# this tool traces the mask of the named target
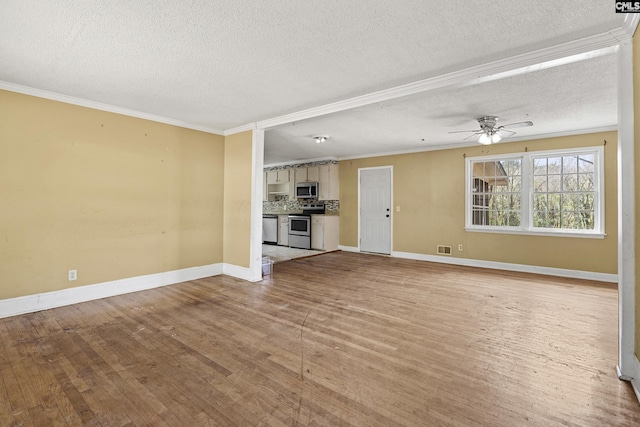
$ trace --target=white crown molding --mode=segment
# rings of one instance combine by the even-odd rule
[[[614,31],[597,35],[530,52],[430,78],[352,98],[249,124],[236,128],[228,130],[226,134],[236,133],[238,129],[246,129],[248,125],[267,130],[276,126],[355,108],[376,103],[437,89],[468,86],[496,80],[571,63],[617,52],[619,40]]]
[[[243,132],[250,131],[258,129],[256,123],[248,123],[248,124],[228,129],[223,132],[224,136],[227,136]]]
[[[617,131],[619,126],[613,125],[611,126],[605,126],[596,128],[580,129],[559,132],[555,132],[525,137],[510,137],[498,143],[519,142],[524,141],[545,139],[568,136],[589,134],[606,132]]]
[[[432,145],[412,149],[373,153],[364,155],[349,156],[336,158],[339,161],[388,156],[399,155],[442,150],[464,148],[478,146],[479,144],[474,140],[469,142]],[[614,131],[618,130],[617,126],[609,126],[605,127],[593,128],[543,134],[524,137],[514,138],[510,137],[503,140],[497,144],[502,144],[514,142],[531,141],[567,136],[589,134]]]
[[[223,131],[189,123],[182,121],[129,109],[61,94],[53,92],[21,85],[4,81],[0,81],[0,89],[65,103],[84,107],[137,118],[170,125],[189,129],[219,135],[224,135]]]

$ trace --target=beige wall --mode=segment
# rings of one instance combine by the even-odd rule
[[[352,160],[340,161],[340,245],[358,247],[357,184],[358,168],[392,165],[393,169],[393,190],[394,204],[402,209],[393,216],[393,251],[432,255],[436,255],[436,245],[441,244],[453,246],[453,257],[615,274],[617,270],[617,201],[616,152],[617,134],[613,132],[501,144],[488,147],[482,146]],[[533,236],[470,232],[465,232],[465,154],[470,157],[492,154],[545,150],[603,145],[605,138],[605,195],[606,199],[605,230],[608,235],[603,239]],[[457,244],[463,244],[463,252],[457,252]]]
[[[224,262],[238,266],[249,268],[250,264],[250,235],[252,180],[252,131],[226,136],[225,148],[224,199]]]
[[[221,262],[223,258],[223,207],[224,137],[0,90],[0,299]],[[67,282],[68,269],[78,269],[78,281]]]

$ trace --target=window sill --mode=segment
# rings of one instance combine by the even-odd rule
[[[465,231],[472,232],[505,234],[526,235],[535,236],[558,237],[582,238],[603,239],[606,237],[606,233],[584,233],[569,231],[535,231],[516,229],[490,228],[465,227]]]

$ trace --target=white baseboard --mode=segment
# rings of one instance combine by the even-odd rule
[[[640,402],[640,362],[637,357],[634,357],[633,369],[633,373],[634,377],[631,379],[631,383],[636,396],[639,402]]]
[[[155,288],[192,280],[223,274],[223,263],[214,264],[171,271],[117,280],[38,294],[0,300],[0,318],[2,318],[64,306],[113,296]]]
[[[262,280],[262,270],[260,270],[258,275],[252,274],[251,268],[241,267],[236,265],[225,263],[222,268],[222,274],[228,275],[233,277],[251,282]]]
[[[556,268],[496,262],[444,256],[432,255],[393,251],[390,256],[401,258],[449,264],[511,271],[548,275],[562,277],[592,280],[613,283],[618,283],[618,274],[612,274]],[[343,251],[352,252],[360,252],[359,247],[345,246],[340,245],[339,249]]]
[[[573,278],[591,280],[614,283],[618,283],[618,275],[614,274],[555,268],[488,261],[442,256],[418,254],[414,253],[398,252],[394,251],[391,255],[395,257],[457,265],[485,268],[528,273],[540,274],[561,277]]]

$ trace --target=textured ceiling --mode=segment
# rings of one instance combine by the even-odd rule
[[[510,141],[566,132],[578,132],[582,130],[615,127],[617,122],[616,54],[605,56],[482,84],[455,89],[422,93],[280,126],[266,132],[266,144],[269,148],[265,154],[265,163],[271,164],[293,160],[300,160],[333,156],[339,158],[360,156],[366,154],[423,150],[441,146],[451,147],[474,144],[474,140],[463,140],[472,133],[449,134],[450,131],[479,129],[476,118],[487,115],[496,115],[500,118],[498,125],[531,120],[535,123],[533,127],[513,129],[518,134],[505,140]],[[316,144],[311,137],[315,135],[330,135],[324,144]]]
[[[504,0],[456,3],[437,1],[340,1],[322,0],[253,2],[236,0],[208,1],[121,1],[95,2],[83,0],[0,0],[0,81],[142,112],[203,128],[221,131],[501,59],[620,28],[625,15],[615,14],[612,3],[600,0],[542,1],[519,4]],[[359,154],[353,149],[364,141],[393,140],[393,145],[378,144],[375,149],[387,151],[410,145],[418,137],[439,143],[452,142],[444,134],[453,128],[475,126],[473,118],[479,114],[496,114],[508,121],[521,121],[524,114],[536,115],[536,126],[547,118],[536,104],[541,99],[531,80],[514,78],[475,87],[425,95],[319,118],[318,125],[335,116],[336,138],[353,148],[312,154],[290,148],[285,156],[281,141],[296,136],[282,128],[267,132],[265,161],[274,162],[302,158]],[[584,60],[572,72],[572,89],[602,94],[611,109],[611,87],[583,76],[595,75]],[[608,122],[612,111],[601,106],[584,104],[592,97],[588,96],[579,106]],[[557,85],[567,77],[558,68],[550,76],[531,79],[541,86]],[[406,129],[422,118],[429,119],[410,132]],[[600,65],[616,68],[610,57]],[[317,129],[319,133],[335,132],[329,128]]]

